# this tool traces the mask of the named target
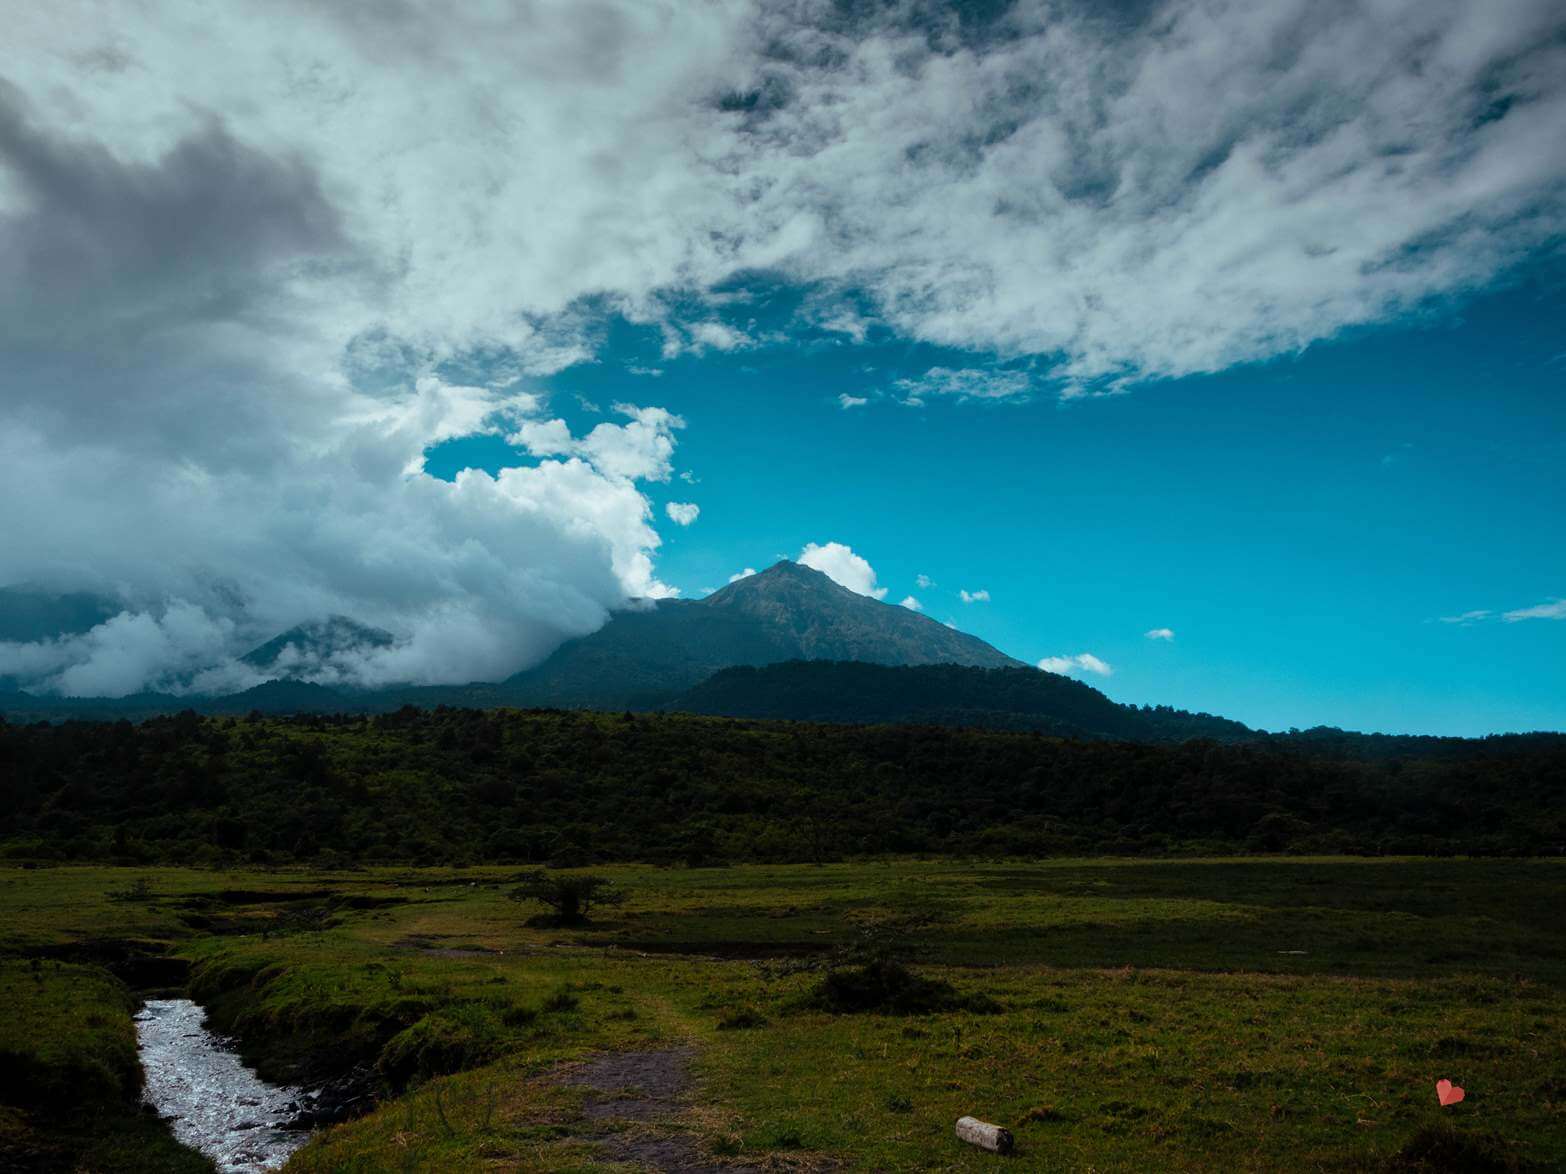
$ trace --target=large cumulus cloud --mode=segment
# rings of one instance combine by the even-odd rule
[[[670,354],[742,345],[711,286],[762,269],[809,286],[807,317],[858,342],[876,321],[904,335],[1020,360],[1070,392],[1120,386],[1273,356],[1485,283],[1561,233],[1566,124],[1566,37],[1550,0],[1145,4],[1109,19],[1103,6],[1023,0],[975,24],[946,5],[533,0],[487,5],[277,4],[250,8],[62,2],[12,6],[0,82],[0,580],[109,594],[125,612],[94,634],[0,650],[0,671],[65,691],[113,691],[239,671],[226,657],[292,623],[343,613],[394,632],[399,642],[338,670],[357,680],[459,680],[511,672],[633,596],[663,593],[644,481],[668,477],[678,420],[651,404],[576,436],[541,397],[539,379],[594,354],[609,312],[659,326]],[[429,444],[481,431],[515,440],[516,467],[436,482],[420,466]]]

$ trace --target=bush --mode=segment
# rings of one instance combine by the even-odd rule
[[[917,975],[900,962],[881,958],[859,967],[836,969],[828,972],[803,1002],[805,1007],[837,1014],[872,1013],[899,1015],[916,1015],[963,1010],[974,1013],[995,1013],[1002,1009],[993,999],[981,994],[960,994],[950,983]]]
[[[536,871],[519,876],[518,885],[509,893],[510,899],[541,903],[553,911],[544,919],[545,923],[558,926],[585,925],[594,906],[616,905],[622,903],[626,896],[606,878],[593,875],[562,875]]]
[[[764,1016],[751,1008],[744,1008],[727,1014],[718,1020],[717,1030],[740,1030],[758,1028],[768,1025],[769,1020]]]
[[[542,1011],[547,1012],[568,1012],[577,1010],[580,1005],[580,999],[567,988],[562,987],[546,998],[542,1004]]]

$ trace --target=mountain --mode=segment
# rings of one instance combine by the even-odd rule
[[[331,616],[324,620],[304,623],[293,627],[240,657],[242,662],[263,671],[281,666],[285,672],[295,666],[312,668],[345,654],[389,646],[395,641],[391,633],[365,625],[344,616]]]
[[[799,660],[851,660],[883,665],[955,664],[991,668],[1024,666],[981,640],[957,631],[915,612],[854,593],[819,571],[785,560],[762,572],[739,580],[701,600],[661,600],[615,614],[598,632],[567,642],[540,665],[510,678],[501,689],[514,704],[632,708],[651,707],[669,700],[723,669]]]
[[[948,664],[895,667],[863,663],[798,661],[761,667],[735,667],[721,671],[663,707],[667,710],[706,715],[853,724],[915,724],[1037,731],[1059,736],[1157,742],[1176,742],[1198,737],[1229,741],[1251,740],[1259,734],[1237,721],[1161,707],[1156,709],[1122,705],[1080,681],[1026,667],[979,668]]]

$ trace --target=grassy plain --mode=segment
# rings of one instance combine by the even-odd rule
[[[32,1024],[0,1045],[29,1057],[56,1036],[84,1055],[124,1034],[129,1010],[99,992],[91,1030],[74,998],[40,999],[53,983],[90,981],[92,959],[165,948],[193,962],[189,986],[270,1076],[286,1076],[327,1056],[373,1060],[397,1092],[367,1117],[322,1132],[287,1167],[296,1171],[596,1169],[604,1128],[693,1139],[711,1159],[777,1168],[1127,1170],[1374,1170],[1454,1168],[1442,1145],[1487,1168],[1566,1168],[1566,861],[1269,858],[1202,861],[885,862],[708,869],[603,868],[631,897],[583,930],[527,928],[528,909],[505,898],[510,869],[247,872],[86,868],[0,870],[0,953],[24,960],[0,967],[5,1005],[31,990]],[[828,956],[879,926],[921,972],[1000,1003],[1000,1013],[949,1012],[924,1016],[832,1015],[800,1006]],[[696,1084],[683,1113],[624,1126],[583,1120],[583,1091],[561,1078],[571,1061],[600,1050],[693,1047]],[[1006,1161],[960,1145],[951,1123],[965,1112],[1010,1127],[1017,1154]],[[1464,1103],[1440,1110],[1433,1083],[1446,1076],[1467,1089]]]

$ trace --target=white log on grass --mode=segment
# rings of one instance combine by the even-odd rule
[[[955,1128],[956,1134],[959,1139],[983,1149],[1000,1154],[1009,1153],[1013,1147],[1014,1139],[1010,1131],[1000,1126],[981,1121],[971,1116],[964,1116],[957,1120]]]

